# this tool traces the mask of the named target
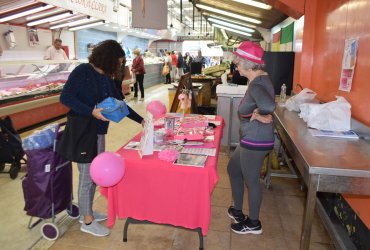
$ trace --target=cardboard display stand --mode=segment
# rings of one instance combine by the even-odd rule
[[[192,92],[191,109],[191,113],[196,114],[198,113],[197,104],[193,89],[191,78],[191,74],[189,73],[185,73],[187,74],[182,75],[179,81],[179,84],[176,90],[173,101],[171,107],[170,112],[177,112],[180,102],[178,98],[179,94],[181,94],[183,89],[186,89],[191,91]]]

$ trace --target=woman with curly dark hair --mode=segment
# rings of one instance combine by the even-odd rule
[[[98,44],[93,50],[89,58],[89,63],[79,64],[71,73],[61,93],[60,102],[70,108],[68,115],[75,116],[92,117],[97,120],[97,153],[105,152],[105,134],[107,133],[109,122],[101,113],[102,108],[96,108],[96,104],[108,97],[113,97],[120,99],[119,93],[115,87],[114,79],[119,79],[121,65],[125,59],[125,54],[120,44],[113,40],[107,40]],[[81,231],[97,236],[107,236],[110,232],[106,227],[98,223],[107,219],[106,214],[97,213],[92,210],[96,185],[92,180],[89,173],[90,167],[90,163],[77,163],[80,174],[79,176],[78,199],[80,215]],[[129,107],[129,113],[128,117],[140,124],[144,123],[144,119]]]

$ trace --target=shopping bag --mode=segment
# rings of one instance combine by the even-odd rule
[[[129,111],[127,106],[125,102],[120,100],[118,100],[112,97],[109,97],[104,100],[101,103],[97,104],[97,108],[103,108],[102,112],[101,112],[104,117],[108,119],[117,123],[120,121],[129,114]]]
[[[165,76],[170,73],[170,69],[168,65],[166,64],[165,64],[162,71],[162,75]]]
[[[132,72],[131,79],[131,84],[135,84],[136,82],[136,75],[133,73]]]
[[[337,100],[316,106],[311,107],[310,115],[307,118],[307,123],[308,127],[317,129],[321,130],[340,131],[338,132],[347,131],[351,129],[351,106],[349,102],[343,97],[337,95]]]
[[[296,95],[289,98],[286,102],[286,108],[290,111],[295,111],[299,112],[300,110],[299,105],[305,103],[312,103],[319,102],[314,100],[316,93],[313,91],[307,88],[304,88],[301,92]]]

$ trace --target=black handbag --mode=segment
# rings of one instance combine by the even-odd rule
[[[57,143],[56,151],[66,159],[73,162],[82,163],[91,163],[94,158],[97,154],[97,136],[98,120],[93,117],[89,117],[67,114],[67,122],[63,133],[60,139]]]
[[[92,116],[88,116],[90,117],[73,114],[68,114],[65,128],[60,138],[57,143],[56,147],[56,151],[66,159],[73,162],[82,163],[91,163],[97,154],[98,121],[99,120]],[[94,89],[97,100],[102,99],[98,89],[98,85],[96,77],[93,77]]]

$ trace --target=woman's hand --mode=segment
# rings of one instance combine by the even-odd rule
[[[145,125],[145,119],[143,119],[141,123],[142,127],[146,126]]]
[[[267,124],[272,122],[273,120],[273,118],[271,114],[266,115],[262,115],[258,113],[258,109],[255,109],[253,112],[252,116],[250,120],[251,121],[256,120],[262,123],[266,123]]]
[[[92,115],[97,119],[104,121],[110,121],[104,117],[101,113],[101,110],[102,112],[103,108],[94,108],[92,112]]]

